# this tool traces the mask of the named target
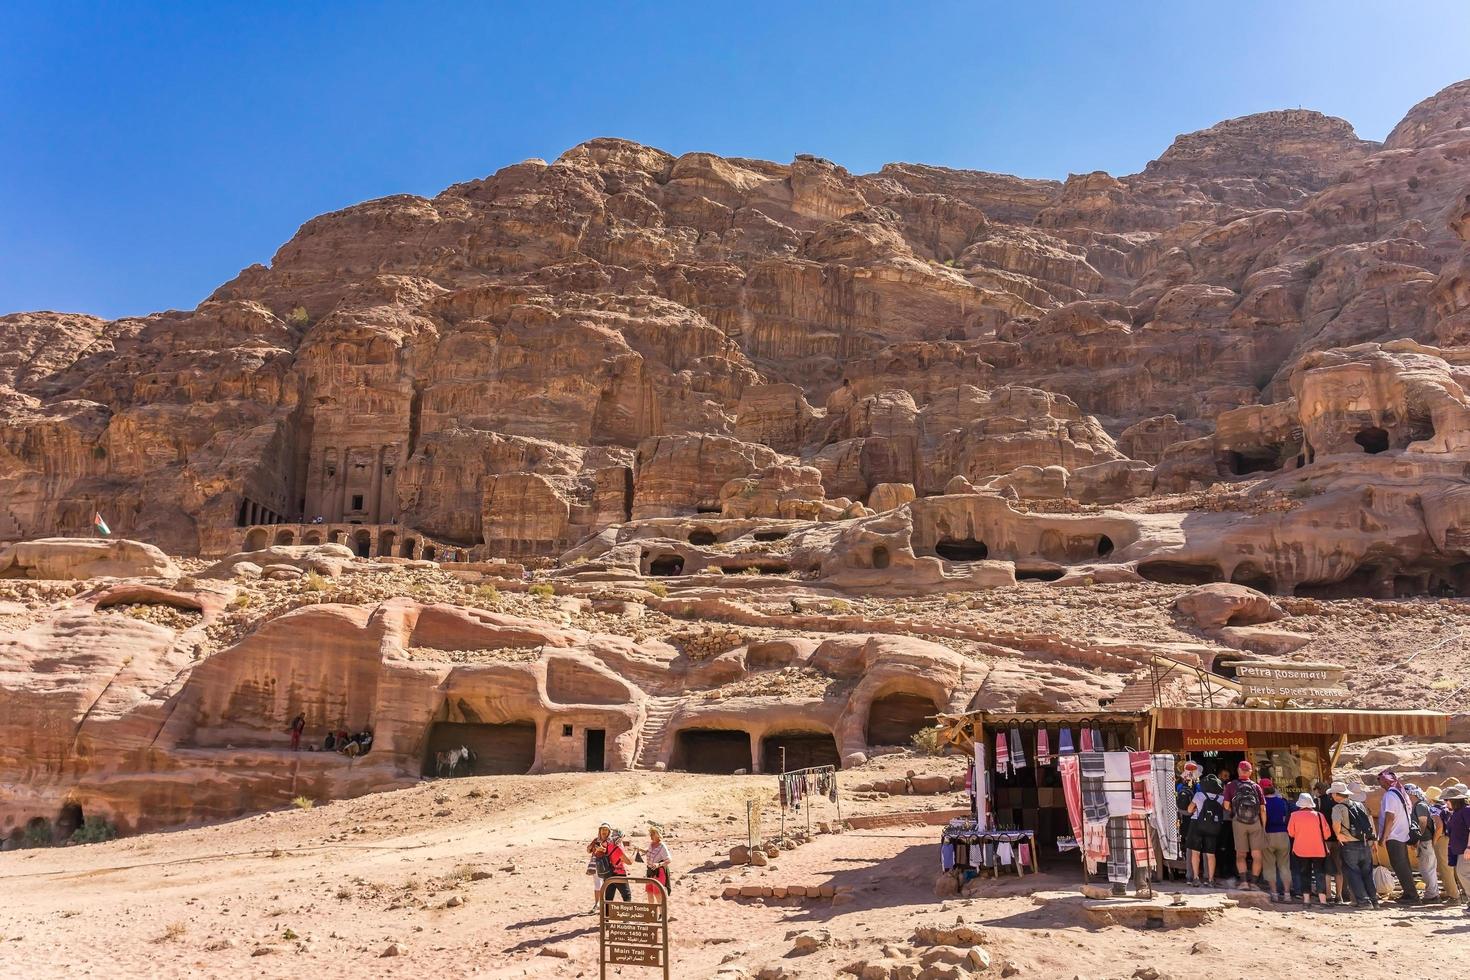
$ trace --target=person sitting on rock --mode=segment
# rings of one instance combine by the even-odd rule
[[[324,739],[323,746],[323,751],[331,752],[335,750],[337,743],[336,737],[334,732],[329,731]]]
[[[357,735],[357,741],[359,745],[359,755],[365,755],[370,750],[373,740],[373,734],[371,730],[365,729]]]

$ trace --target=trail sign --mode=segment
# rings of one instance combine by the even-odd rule
[[[662,967],[664,980],[670,979],[669,942],[667,919],[667,892],[662,883],[654,878],[615,876],[605,880],[603,896],[600,907],[599,977],[606,980],[608,965]],[[636,883],[656,885],[656,901],[649,903],[614,901],[608,899],[608,886],[617,883]]]

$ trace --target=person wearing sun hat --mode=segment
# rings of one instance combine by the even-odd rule
[[[1460,892],[1463,898],[1470,899],[1470,788],[1461,783],[1443,790],[1442,799],[1450,808],[1450,815],[1447,826],[1448,848]],[[1466,906],[1466,914],[1470,916],[1470,905]]]
[[[1316,801],[1310,793],[1302,793],[1298,798],[1295,809],[1288,821],[1288,833],[1291,840],[1294,865],[1300,873],[1303,904],[1309,904],[1312,893],[1316,892],[1320,906],[1328,903],[1327,886],[1324,865],[1330,828],[1317,807]]]
[[[1347,784],[1339,780],[1328,786],[1328,795],[1333,801],[1331,824],[1341,847],[1341,855],[1346,885],[1358,908],[1379,908],[1379,900],[1372,876],[1373,862],[1371,847],[1374,835],[1372,819],[1363,805],[1354,799]]]
[[[1444,787],[1432,784],[1425,791],[1431,814],[1430,821],[1435,833],[1432,844],[1438,878],[1443,899],[1446,903],[1459,904],[1462,896],[1449,856],[1448,823],[1451,810],[1443,799]]]

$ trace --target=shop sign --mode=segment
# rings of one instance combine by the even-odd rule
[[[1243,751],[1247,750],[1246,735],[1244,731],[1216,729],[1187,730],[1183,731],[1183,748],[1185,752],[1210,750]]]
[[[1346,668],[1330,664],[1253,661],[1236,663],[1235,673],[1244,696],[1281,699],[1292,698],[1338,700],[1346,698],[1349,693],[1341,684]]]

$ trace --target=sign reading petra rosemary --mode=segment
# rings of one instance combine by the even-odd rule
[[[1349,692],[1340,685],[1346,669],[1338,665],[1322,663],[1260,661],[1242,661],[1235,664],[1236,679],[1240,684],[1245,697],[1280,699],[1339,700],[1347,697]]]
[[[670,977],[669,942],[667,923],[667,894],[655,879],[614,877],[607,882],[628,882],[635,890],[640,885],[654,884],[657,890],[654,902],[642,903],[604,900],[601,905],[600,922],[600,977],[606,979],[608,966],[640,966],[661,968],[665,980]]]

